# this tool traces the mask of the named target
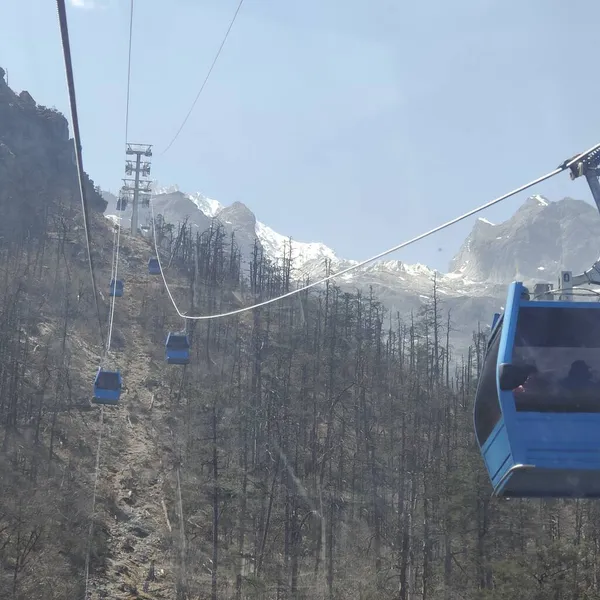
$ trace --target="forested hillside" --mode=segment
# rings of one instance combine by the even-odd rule
[[[116,363],[123,371],[127,391],[119,408],[104,408],[104,426],[99,424],[100,408],[89,406],[92,376],[98,361],[82,234],[76,227],[75,203],[52,204],[52,212],[64,214],[60,231],[36,230],[1,248],[4,277],[1,348],[2,482],[1,520],[2,598],[82,598],[98,433],[103,429],[90,566],[91,598],[532,598],[597,598],[596,557],[598,538],[595,504],[492,501],[471,432],[471,406],[483,341],[480,334],[456,371],[448,371],[448,316],[435,296],[427,311],[405,324],[383,311],[375,298],[341,293],[335,286],[232,318],[198,323],[192,330],[193,360],[188,368],[168,367],[161,360],[165,331],[179,327],[160,280],[145,274],[145,260],[152,249],[144,240],[123,242],[123,272],[127,292],[116,307]],[[181,305],[205,314],[233,308],[240,297],[246,303],[288,291],[290,267],[274,268],[257,255],[243,286],[235,244],[217,228],[193,237],[190,230],[160,227],[161,246],[175,251],[167,276]],[[106,224],[95,218],[96,262],[109,262],[110,234]]]
[[[89,598],[204,599],[244,599],[545,600],[598,599],[599,510],[594,502],[494,501],[472,434],[472,402],[485,342],[476,322],[472,348],[451,350],[451,317],[432,285],[431,302],[409,321],[385,311],[374,296],[345,293],[333,285],[230,318],[191,324],[192,363],[184,368],[164,364],[165,332],[182,327],[159,276],[148,276],[146,262],[154,251],[151,241],[122,234],[119,274],[125,281],[125,296],[117,299],[113,348],[107,364],[121,369],[126,390],[118,407],[91,406],[92,383],[102,352],[91,287],[74,166],[69,159],[55,165],[52,144],[59,132],[43,125],[56,114],[10,99],[28,125],[28,138],[0,122],[1,161],[14,161],[1,173],[0,321],[0,599],[59,600],[84,597],[87,572]],[[249,268],[241,264],[237,243],[216,224],[203,234],[157,219],[157,233],[167,279],[183,312],[210,315],[272,297],[291,289],[291,262],[273,266],[257,247]],[[107,321],[113,227],[98,212],[92,214],[93,253],[100,290],[101,317]],[[36,154],[36,168],[27,169],[33,146],[16,142],[36,136],[47,152]]]

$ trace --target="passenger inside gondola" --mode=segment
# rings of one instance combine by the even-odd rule
[[[584,389],[593,385],[591,369],[584,360],[575,360],[571,365],[568,375],[560,381],[560,384],[567,389],[572,390]]]
[[[517,410],[539,410],[539,407],[545,403],[548,397],[552,395],[553,391],[553,382],[551,374],[546,372],[540,372],[536,364],[534,363],[521,366],[525,380],[513,390]]]
[[[593,372],[586,360],[578,359],[571,362],[569,370],[565,374],[564,363],[558,356],[554,361],[548,353],[540,363],[547,367],[543,372],[534,365],[527,365],[523,368],[525,380],[513,389],[513,393],[517,411],[552,412],[600,412],[600,381],[594,377]]]
[[[518,379],[524,379],[518,386],[514,388],[513,392],[518,393],[523,393],[526,391],[530,391],[531,389],[536,387],[536,383],[539,383],[540,375],[536,364],[535,363],[531,364],[526,364],[521,367],[521,377]]]
[[[572,410],[584,412],[600,412],[600,382],[594,377],[591,369],[584,360],[576,360],[571,365],[568,375],[559,382],[562,389],[562,395],[569,398],[572,406]]]

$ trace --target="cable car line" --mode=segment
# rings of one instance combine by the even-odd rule
[[[87,197],[84,185],[84,172],[82,156],[81,136],[79,126],[73,69],[70,46],[65,0],[57,0],[57,6],[68,90],[73,131],[74,146],[76,159],[79,188],[83,212],[83,220],[86,237],[86,241],[90,274],[92,283],[93,293],[102,346],[104,346],[103,324],[100,311],[91,245],[91,237]]]
[[[129,119],[130,97],[131,68],[132,46],[133,25],[134,7],[134,0],[131,0],[130,5],[130,17],[129,32],[128,55],[127,85],[126,100],[125,132],[125,146],[127,146],[128,135]]]
[[[116,227],[113,231],[113,244],[111,260],[111,287],[114,280],[115,258],[116,248],[116,239],[117,231]]]
[[[97,371],[94,383],[93,403],[102,405],[118,405],[123,385],[121,373],[117,370],[104,370],[103,366],[108,360],[111,348],[116,299],[122,296],[124,291],[124,282],[118,278],[118,269],[120,253],[121,217],[117,217],[116,234],[113,238],[113,252],[114,260],[111,266],[112,273],[110,284],[110,294],[111,298],[107,341],[100,366]],[[134,6],[134,0],[130,0],[130,13],[126,99],[125,122],[125,147],[127,147],[127,142],[129,126],[132,42]]]
[[[116,264],[115,259],[117,252],[117,244],[119,241],[117,237],[118,233],[120,236],[120,229],[118,225],[114,228],[113,235],[113,245],[111,261],[111,273],[109,287],[109,295],[112,296],[122,297],[124,289],[123,281],[116,278],[115,273]],[[109,314],[109,326],[110,324],[110,312]],[[110,347],[110,341],[107,346]],[[111,303],[111,311],[112,309],[112,301]]]
[[[118,269],[121,223],[117,221],[117,232],[113,239],[113,247],[114,263],[111,257],[111,301],[107,340],[105,346],[103,333],[93,259],[91,249],[91,238],[87,199],[84,186],[84,175],[81,139],[78,117],[71,52],[69,38],[65,0],[57,0],[57,6],[71,111],[79,187],[82,205],[90,271],[101,340],[104,351],[103,361],[107,356],[111,346],[118,281]],[[96,502],[104,424],[104,404],[117,404],[122,385],[120,372],[104,372],[99,366],[94,383],[94,399],[100,401],[100,417],[92,499],[92,506],[85,563],[85,599],[88,599],[91,546],[93,535]],[[127,143],[129,112],[133,8],[133,0],[131,0],[127,86],[125,141]],[[108,381],[110,385],[103,385]]]
[[[111,347],[114,319],[115,303],[118,296],[117,287],[123,283],[118,280],[118,269],[120,245],[121,223],[121,217],[117,217],[117,230],[116,235],[113,241],[114,246],[113,251],[115,255],[113,274],[111,278],[111,288],[114,284],[114,289],[111,289],[112,295],[105,358],[107,357]],[[130,0],[130,18],[129,29],[128,52],[127,82],[126,89],[125,135],[125,147],[127,147],[129,124],[130,100],[132,44],[134,8],[134,0]]]
[[[97,487],[99,478],[100,464],[100,456],[103,436],[104,420],[104,407],[101,405],[100,414],[100,420],[98,440],[95,461],[95,469],[92,500],[92,507],[88,535],[86,556],[85,565],[85,589],[84,600],[88,600],[89,596],[88,590],[89,584],[89,574],[91,551],[91,542],[93,535],[93,531],[95,511],[97,496]]]
[[[232,28],[235,22],[244,0],[240,0],[219,48],[205,77],[199,91],[194,100],[187,114],[175,135],[163,152],[159,156],[163,156],[171,147],[178,137],[192,113],[198,100],[200,97],[207,83],[225,44]]]
[[[90,231],[87,199],[83,183],[84,172],[81,151],[81,144],[73,73],[66,12],[65,0],[57,0],[57,6],[69,96],[73,130],[74,142],[80,193],[83,211],[83,217],[90,272],[102,346],[104,346],[104,338],[102,330],[103,324],[101,319],[91,246],[91,236]],[[92,506],[88,536],[85,566],[85,600],[88,596],[90,558],[91,552],[91,541],[93,536],[94,520],[97,492],[97,483],[99,475],[99,464],[103,429],[104,425],[103,410],[101,407],[93,491],[92,498]]]
[[[559,173],[567,169],[582,157],[600,148],[600,144],[597,144],[590,149],[565,162],[554,170],[542,176],[484,204],[444,223],[395,246],[376,255],[312,283],[274,298],[240,309],[214,315],[208,315],[192,316],[183,314],[179,309],[170,290],[161,265],[156,233],[154,209],[152,200],[150,202],[153,238],[157,260],[167,293],[178,315],[187,320],[209,320],[232,316],[253,310],[282,300],[313,288],[357,269],[382,257],[413,244],[503,201],[529,188],[553,177]]]
[[[112,335],[113,329],[114,319],[115,303],[118,296],[117,291],[117,286],[119,285],[118,272],[118,268],[120,244],[120,236],[121,228],[119,223],[116,235],[116,241],[115,248],[116,246],[114,269],[114,275],[111,284],[111,288],[114,284],[114,289],[110,290],[112,291],[109,322],[105,358],[106,358],[111,348]]]

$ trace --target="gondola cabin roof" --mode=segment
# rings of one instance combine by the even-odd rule
[[[477,389],[474,412],[475,433],[496,495],[507,497],[531,497],[600,498],[600,357],[600,302],[563,302],[530,300],[522,283],[516,282],[510,286],[504,314],[495,319]]]

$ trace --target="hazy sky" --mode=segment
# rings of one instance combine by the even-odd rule
[[[269,226],[300,241],[323,241],[343,257],[363,259],[434,226],[553,169],[565,159],[600,141],[600,115],[596,108],[600,84],[595,72],[600,4],[597,0],[430,0],[422,3],[397,0],[245,0],[223,53],[194,112],[177,141],[164,156],[160,155],[178,128],[196,94],[239,0],[136,0],[129,141],[155,144],[152,176],[187,191],[199,191],[226,204],[243,201]],[[105,189],[118,190],[123,174],[129,0],[70,0],[69,20],[86,171]],[[7,70],[13,90],[27,89],[38,102],[69,112],[55,3],[48,0],[5,0],[0,2],[0,65]],[[396,258],[444,269],[472,225],[474,219],[398,253]],[[572,182],[565,173],[534,190],[556,200],[565,195],[589,199],[585,182]],[[507,218],[528,194],[524,194],[483,215],[493,221]]]

